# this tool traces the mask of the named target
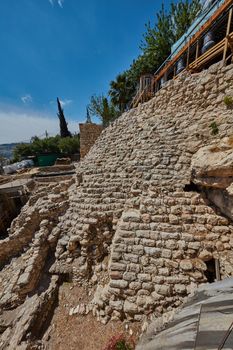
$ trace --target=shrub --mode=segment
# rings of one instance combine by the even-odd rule
[[[224,102],[227,107],[232,107],[233,105],[233,100],[232,96],[225,96],[224,98]]]
[[[117,336],[114,336],[110,339],[108,343],[104,349],[105,350],[133,350],[135,347],[135,345],[133,341],[131,340],[130,342],[126,341],[126,340],[122,334],[121,334]]]
[[[219,130],[217,125],[216,122],[212,122],[209,126],[212,130],[211,129],[211,134],[214,135],[218,134]]]
[[[75,137],[71,137],[61,138],[58,143],[59,148],[61,153],[64,154],[68,155],[77,153],[79,150],[79,146],[80,142],[79,141],[79,137],[77,136],[73,136]]]
[[[79,152],[79,134],[71,137],[62,138],[58,135],[54,137],[49,137],[42,139],[36,136],[32,138],[30,143],[23,143],[19,144],[14,148],[13,153],[14,157],[13,161],[19,161],[30,156],[37,156],[41,154],[47,154],[52,153],[68,155],[74,154]]]

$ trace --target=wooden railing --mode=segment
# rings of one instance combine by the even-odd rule
[[[194,72],[201,69],[207,63],[214,58],[223,53],[226,59],[225,47],[226,48],[230,47],[232,51],[233,45],[232,46],[233,40],[233,32],[228,35],[228,36],[218,43],[211,48],[206,52],[199,57],[194,61],[188,65],[188,69],[192,72]],[[227,47],[226,44],[226,40],[227,42]],[[223,59],[225,62],[224,58]]]

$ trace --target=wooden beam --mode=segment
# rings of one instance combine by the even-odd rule
[[[228,45],[229,45],[232,52],[233,52],[233,42],[231,38],[230,37],[229,35],[228,38]]]
[[[211,48],[206,52],[200,56],[194,61],[191,64],[190,63],[188,68],[192,71],[193,71],[200,68],[205,64],[211,59],[222,53],[224,51],[225,39],[224,39],[218,43]],[[233,32],[228,35],[229,42],[231,42],[233,39]]]
[[[215,266],[216,276],[216,280],[219,281],[221,280],[220,267],[219,259],[215,259]]]
[[[199,39],[197,40],[196,49],[196,55],[195,59],[197,59],[199,56]]]
[[[188,67],[189,63],[190,49],[190,39],[188,43],[187,57],[186,64],[186,69]]]
[[[230,32],[232,17],[232,10],[233,12],[232,8],[231,8],[228,15],[228,20],[226,33],[225,42],[223,57],[223,64],[227,63],[226,62],[227,49],[228,49],[229,38],[228,37]]]

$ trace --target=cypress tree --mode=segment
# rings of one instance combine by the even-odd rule
[[[57,115],[59,119],[60,123],[60,136],[63,138],[67,137],[71,137],[72,136],[69,130],[68,131],[67,123],[65,119],[64,113],[60,102],[58,97],[57,99],[58,111]]]
[[[91,117],[90,114],[89,109],[90,108],[86,107],[86,123],[92,123]]]

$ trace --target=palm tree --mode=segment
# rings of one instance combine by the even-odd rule
[[[108,126],[110,122],[114,120],[118,117],[119,113],[118,109],[113,105],[111,101],[109,102],[107,98],[103,95],[98,96],[94,95],[93,95],[88,106],[88,109],[90,116],[97,116],[101,121],[104,127]]]
[[[126,108],[132,97],[133,92],[133,88],[132,85],[129,80],[126,73],[124,72],[123,74],[119,74],[116,78],[115,80],[110,82],[110,88],[109,93],[111,100],[112,104],[118,107],[121,113],[125,111]]]

